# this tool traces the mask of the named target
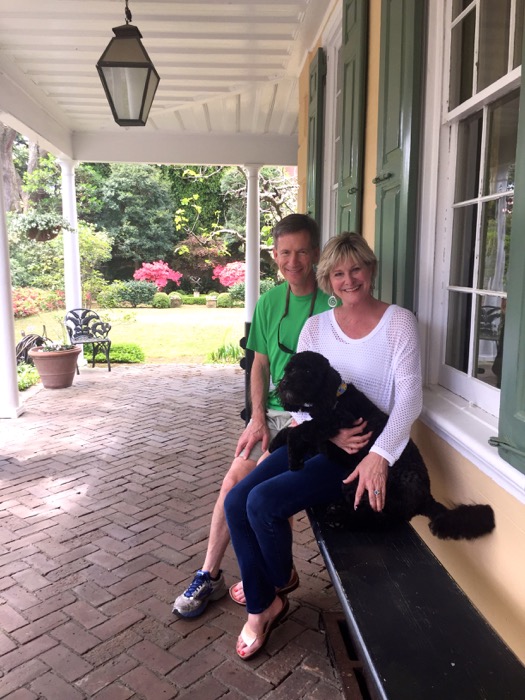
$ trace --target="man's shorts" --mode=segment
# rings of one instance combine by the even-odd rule
[[[292,420],[290,413],[273,409],[267,409],[267,423],[270,433],[270,440],[274,438],[277,433],[282,429],[289,426]],[[262,448],[262,443],[258,442],[253,448],[250,454],[250,459],[257,461],[263,453]]]

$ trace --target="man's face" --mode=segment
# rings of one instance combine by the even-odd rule
[[[273,255],[280,272],[293,289],[295,287],[299,288],[308,282],[311,277],[313,267],[318,261],[320,252],[318,248],[313,248],[311,243],[310,234],[306,231],[291,233],[285,233],[278,238],[276,246],[273,251]]]

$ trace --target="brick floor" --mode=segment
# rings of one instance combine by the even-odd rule
[[[101,368],[84,368],[70,389],[32,391],[24,400],[25,411],[17,420],[0,420],[0,699],[99,700],[156,700],[174,698],[332,699],[344,697],[328,656],[320,621],[321,610],[337,609],[337,601],[304,514],[295,518],[295,562],[303,585],[291,595],[291,615],[272,635],[265,651],[248,663],[237,659],[234,648],[244,612],[227,597],[211,605],[203,616],[192,621],[179,620],[171,615],[171,602],[202,562],[210,517],[220,480],[231,460],[242,424],[239,413],[244,397],[243,374],[239,368],[168,365],[127,367],[115,365],[110,373]],[[229,548],[223,566],[229,584],[239,575],[233,552]]]

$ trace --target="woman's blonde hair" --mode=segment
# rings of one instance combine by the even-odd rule
[[[359,234],[351,232],[344,232],[339,235],[330,239],[322,251],[317,268],[317,281],[319,286],[325,293],[329,294],[333,293],[330,283],[330,274],[335,267],[350,260],[351,262],[360,266],[366,266],[371,269],[372,279],[372,289],[374,286],[378,261],[373,251],[363,237]]]

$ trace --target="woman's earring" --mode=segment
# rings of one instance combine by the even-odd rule
[[[336,307],[338,302],[337,299],[333,293],[332,293],[328,300],[328,304],[331,308],[335,308]]]

